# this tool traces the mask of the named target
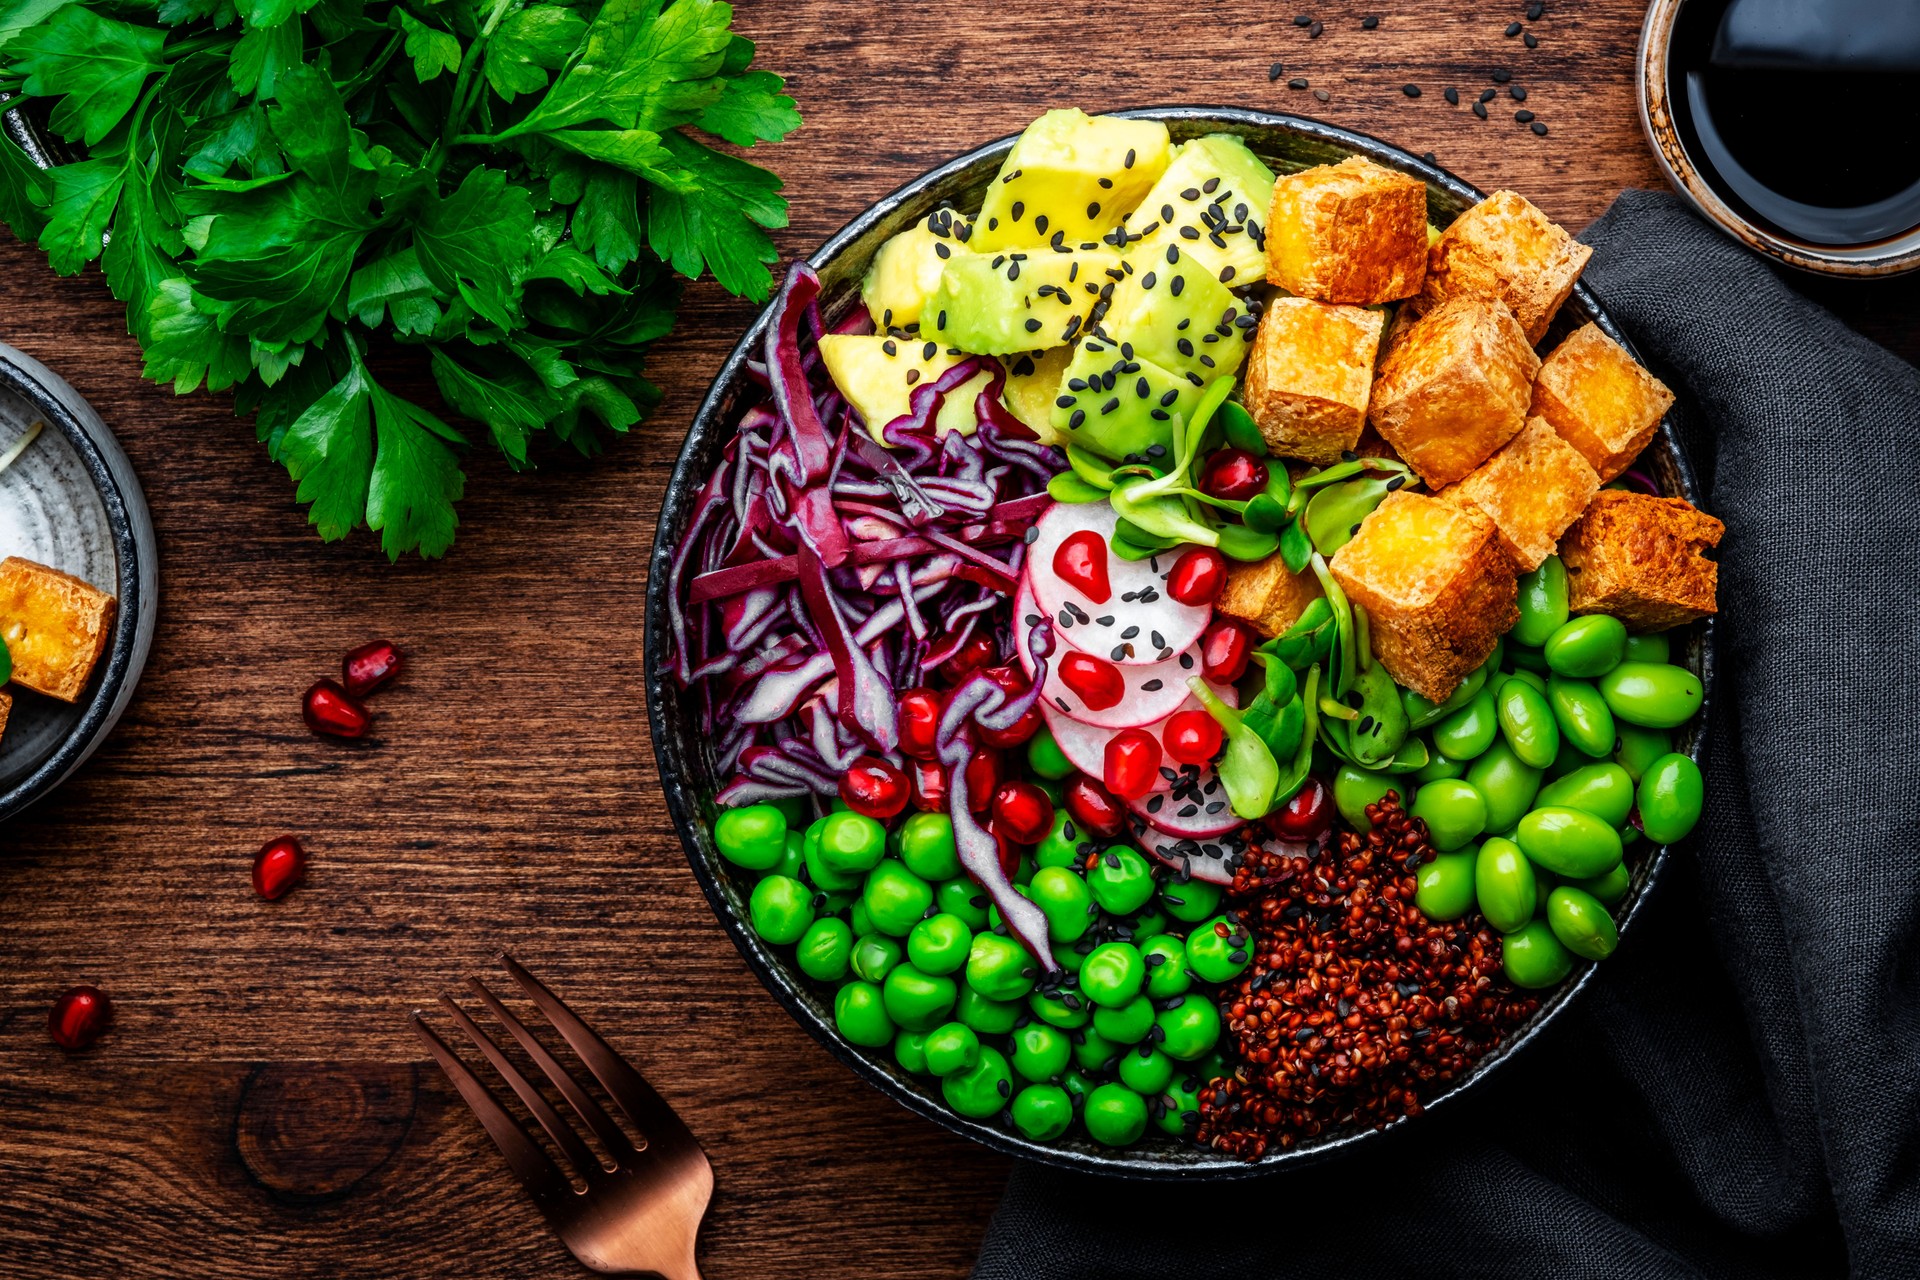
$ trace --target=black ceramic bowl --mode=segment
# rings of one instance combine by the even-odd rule
[[[732,352],[691,426],[665,496],[652,559],[646,618],[645,667],[653,741],[666,799],[696,875],[721,921],[764,984],[810,1032],[858,1074],[894,1100],[945,1127],[1008,1154],[1059,1166],[1126,1177],[1192,1180],[1243,1177],[1283,1165],[1311,1161],[1393,1132],[1368,1130],[1333,1134],[1249,1164],[1153,1133],[1137,1147],[1115,1152],[1078,1133],[1053,1144],[1033,1143],[996,1124],[966,1119],[947,1109],[935,1086],[898,1068],[889,1051],[869,1051],[846,1043],[833,1027],[832,992],[797,972],[786,951],[761,942],[748,923],[749,880],[719,857],[711,836],[717,780],[693,708],[667,672],[668,623],[665,591],[670,555],[686,524],[694,496],[722,453],[747,386],[742,367],[760,348],[768,317],[764,313]],[[1441,227],[1482,197],[1479,191],[1445,171],[1373,138],[1301,118],[1227,108],[1177,106],[1119,113],[1165,121],[1177,141],[1219,131],[1238,135],[1277,172],[1290,172],[1358,154],[1419,179],[1428,186],[1430,217]],[[975,207],[1014,139],[1008,137],[962,156],[908,183],[857,218],[808,258],[823,280],[822,304],[829,320],[857,300],[859,285],[873,253],[888,237],[918,221],[943,199],[963,208]],[[1426,1105],[1430,1111],[1476,1087],[1566,1008],[1598,971],[1585,965],[1569,981],[1546,995],[1539,1013],[1496,1052]],[[1671,425],[1665,424],[1644,461],[1663,491],[1697,499],[1693,474]],[[1621,934],[1630,939],[1641,905],[1668,858],[1664,848],[1637,862],[1631,894],[1619,916]],[[1626,341],[1583,286],[1577,286],[1547,342],[1591,319],[1617,340]],[[1682,634],[1682,660],[1711,685],[1711,627],[1699,625]],[[1700,758],[1702,714],[1682,748]]]

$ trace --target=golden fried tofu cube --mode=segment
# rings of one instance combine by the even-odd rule
[[[1570,606],[1575,614],[1606,613],[1639,631],[1663,631],[1716,612],[1717,564],[1705,552],[1717,546],[1724,532],[1723,523],[1681,499],[1617,490],[1604,490],[1595,495],[1585,515],[1565,534],[1559,552],[1568,573]]]
[[[1560,536],[1582,515],[1600,485],[1599,477],[1581,454],[1556,434],[1544,418],[1532,418],[1512,440],[1463,480],[1436,495],[1447,501],[1469,502],[1495,521],[1502,544],[1521,572],[1530,572],[1553,553]]]
[[[1524,422],[1539,362],[1518,323],[1504,306],[1473,297],[1451,300],[1419,318],[1380,364],[1372,390],[1369,418],[1387,442],[1436,490],[1462,479],[1518,433]]]
[[[1595,324],[1589,323],[1566,338],[1543,362],[1534,384],[1531,413],[1545,418],[1562,438],[1579,451],[1606,484],[1625,470],[1650,441],[1674,399],[1673,393]]]
[[[1411,297],[1420,291],[1428,264],[1426,190],[1422,182],[1355,156],[1334,165],[1323,165],[1277,179],[1266,232],[1267,280],[1299,296],[1331,303],[1368,305]]]
[[[1274,455],[1325,465],[1338,461],[1342,453],[1353,449],[1364,429],[1376,354],[1385,317],[1383,312],[1355,306],[1325,304],[1301,297],[1276,297],[1262,318],[1248,362],[1242,399]]]
[[[1457,217],[1430,249],[1424,283],[1418,301],[1419,310],[1429,310],[1450,299],[1468,296],[1500,301],[1516,315],[1530,344],[1539,342],[1585,267],[1592,250],[1574,240],[1526,199],[1510,191],[1499,191]]]
[[[12,704],[12,696],[0,689],[0,739],[4,738],[5,727],[10,716]]]
[[[71,703],[78,699],[110,635],[115,598],[74,577],[41,564],[14,556],[0,562],[0,632],[12,657],[12,681],[28,689]]]
[[[1264,560],[1252,563],[1230,562],[1226,583],[1216,601],[1216,611],[1246,623],[1269,639],[1284,633],[1322,592],[1312,572],[1294,573],[1288,568],[1282,556],[1276,553]]]
[[[1486,661],[1499,637],[1518,620],[1515,566],[1502,548],[1494,521],[1476,508],[1402,490],[1389,495],[1331,560],[1331,571],[1350,599],[1367,609],[1373,652],[1397,682],[1436,702],[1444,701],[1467,675]]]

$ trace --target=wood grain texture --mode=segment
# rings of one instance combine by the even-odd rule
[[[661,491],[690,413],[752,309],[704,283],[690,291],[680,331],[652,361],[667,398],[655,418],[593,467],[553,457],[527,477],[475,459],[458,543],[444,563],[388,566],[365,537],[326,547],[311,534],[286,482],[220,400],[175,396],[138,379],[139,356],[98,274],[56,280],[37,251],[0,239],[1,336],[61,371],[115,428],[145,482],[164,555],[159,631],[140,694],[106,748],[61,793],[0,833],[0,1278],[571,1277],[581,1273],[521,1198],[483,1134],[408,1034],[403,1019],[510,945],[631,1056],[706,1141],[719,1183],[702,1258],[709,1277],[952,1277],[965,1273],[1008,1166],[880,1099],[804,1035],[754,980],[708,913],[659,801],[638,669],[645,567]],[[874,199],[940,160],[1019,127],[1043,107],[1205,102],[1302,111],[1428,152],[1480,187],[1512,186],[1574,228],[1598,214],[1620,187],[1657,182],[1634,112],[1630,72],[1640,13],[1632,3],[1551,3],[1534,52],[1499,34],[1521,4],[1308,4],[1327,26],[1317,41],[1268,4],[965,0],[929,7],[745,0],[737,24],[791,80],[809,120],[797,143],[772,154],[795,205],[782,252],[804,253]],[[403,645],[412,667],[378,699],[375,735],[356,746],[317,741],[299,723],[298,693],[350,647],[379,634]],[[86,980],[116,1000],[116,1027],[93,1051],[68,1057],[47,1042],[43,1019],[55,994]],[[314,862],[308,884],[277,904],[256,900],[246,877],[253,849],[283,830],[300,833]],[[1847,315],[1914,354],[1913,290],[1837,295]],[[1506,97],[1483,124],[1465,106],[1504,64],[1553,133],[1526,134]],[[1273,60],[1330,92],[1328,104],[1266,79]]]

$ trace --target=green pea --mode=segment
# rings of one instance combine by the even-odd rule
[[[1430,919],[1444,921],[1456,920],[1466,915],[1474,906],[1476,853],[1470,848],[1461,852],[1440,854],[1418,868],[1415,904]]]
[[[1033,988],[1037,974],[1036,962],[1024,947],[1009,938],[989,932],[974,935],[966,968],[966,980],[969,986],[987,998],[998,1001],[1014,1001],[1024,998]]]
[[[1670,645],[1668,636],[1663,633],[1642,634],[1627,637],[1624,656],[1624,661],[1656,663],[1668,663],[1670,659]]]
[[[1015,873],[1013,877],[1013,884],[1018,888],[1025,888],[1031,881],[1032,877],[1038,868],[1036,863],[1030,855],[1022,854],[1018,859]]]
[[[997,1049],[982,1045],[978,1059],[972,1067],[942,1079],[942,1095],[951,1109],[967,1118],[984,1119],[997,1115],[1007,1104],[1012,1092],[1012,1082],[1007,1060]]]
[[[1157,934],[1146,938],[1139,946],[1147,971],[1146,992],[1152,999],[1161,1000],[1184,993],[1190,988],[1192,981],[1188,968],[1184,940],[1169,934]]]
[[[1569,620],[1556,630],[1543,646],[1543,654],[1550,669],[1557,674],[1575,678],[1597,678],[1619,664],[1624,655],[1627,638],[1625,625],[1619,619],[1603,614],[1593,614]]]
[[[1567,574],[1559,556],[1548,556],[1539,567],[1519,578],[1517,600],[1519,618],[1509,634],[1518,644],[1535,647],[1543,646],[1552,634],[1569,619],[1569,598]]]
[[[1618,744],[1613,760],[1624,768],[1636,784],[1641,780],[1648,766],[1673,750],[1671,734],[1661,729],[1651,729],[1621,723],[1617,726]]]
[[[951,819],[947,814],[936,812],[916,812],[905,819],[896,836],[897,851],[901,861],[913,873],[929,881],[945,881],[961,874]]]
[[[1603,960],[1612,954],[1618,943],[1617,927],[1606,908],[1590,894],[1575,887],[1563,885],[1553,889],[1548,901],[1546,918],[1554,935],[1569,952],[1590,960]]]
[[[1189,971],[1203,982],[1222,983],[1231,981],[1244,971],[1250,962],[1249,937],[1240,926],[1229,923],[1224,916],[1217,916],[1195,926],[1188,936],[1185,945]]]
[[[822,834],[833,814],[813,822],[804,834],[802,842],[803,858],[807,871],[807,877],[820,890],[831,893],[854,891],[861,887],[864,877],[860,872],[843,872],[828,863],[821,844]],[[856,925],[856,933],[861,932]]]
[[[1198,993],[1175,997],[1156,1015],[1155,1024],[1161,1034],[1161,1049],[1171,1058],[1184,1062],[1202,1059],[1218,1044],[1223,1028],[1222,1018],[1217,1005]]]
[[[1488,748],[1500,728],[1492,696],[1484,688],[1464,707],[1438,723],[1432,730],[1433,745],[1440,754],[1454,760],[1466,761],[1476,757]]]
[[[1704,782],[1698,766],[1686,755],[1671,753],[1660,758],[1648,767],[1640,782],[1638,796],[1641,825],[1648,839],[1655,844],[1669,844],[1679,841],[1691,832],[1701,816],[1704,797]]]
[[[910,1074],[930,1074],[925,1049],[929,1035],[925,1033],[902,1030],[895,1037],[893,1044],[896,1062]]]
[[[1461,778],[1466,772],[1468,765],[1464,762],[1435,752],[1426,764],[1409,775],[1409,781],[1418,787],[1434,781]]]
[[[923,1049],[926,1070],[934,1075],[943,1077],[972,1068],[980,1057],[981,1045],[977,1033],[971,1028],[959,1022],[947,1022],[925,1034]]]
[[[943,882],[938,888],[936,895],[937,908],[942,913],[954,916],[976,932],[989,927],[989,900],[983,891],[969,879],[963,876]]]
[[[1054,736],[1044,725],[1028,740],[1026,753],[1028,764],[1032,772],[1046,779],[1063,780],[1072,776],[1077,769],[1063,754]]]
[[[1084,964],[1086,953],[1078,948],[1085,946],[1091,951],[1091,939],[1084,939],[1071,947],[1055,949],[1054,958],[1061,968],[1076,976]]]
[[[963,968],[969,958],[973,933],[964,922],[955,916],[943,913],[928,917],[917,923],[909,933],[906,948],[908,957],[917,968],[929,974],[944,975],[955,973]]]
[[[1533,769],[1543,769],[1552,763],[1560,748],[1560,732],[1557,719],[1545,693],[1516,675],[1502,684],[1497,700],[1498,723],[1507,743],[1521,762]]]
[[[1148,1096],[1158,1095],[1171,1083],[1175,1070],[1174,1060],[1150,1045],[1144,1043],[1120,1056],[1115,1070],[1121,1083],[1138,1093]]]
[[[983,1036],[1005,1035],[1013,1029],[1023,1013],[1023,1005],[1016,1001],[995,1001],[983,995],[970,986],[963,983],[960,987],[954,1010],[954,1018]]]
[[[804,839],[801,832],[790,828],[784,838],[781,856],[771,869],[774,873],[800,879],[805,875]]]
[[[1581,810],[1600,818],[1610,826],[1617,828],[1626,821],[1634,802],[1634,787],[1631,777],[1622,766],[1609,762],[1583,766],[1542,788],[1535,803],[1542,807],[1563,807]]]
[[[1088,1024],[1092,1017],[1090,1003],[1074,991],[1053,991],[1036,989],[1028,998],[1028,1007],[1035,1017],[1052,1026],[1074,1031]]]
[[[1474,884],[1480,911],[1496,930],[1508,934],[1519,929],[1533,917],[1538,907],[1537,882],[1533,865],[1513,841],[1497,837],[1484,841],[1476,858]]]
[[[750,870],[765,871],[773,869],[785,854],[788,827],[785,814],[772,804],[756,804],[722,811],[714,822],[714,840],[722,856],[734,864]]]
[[[862,901],[875,930],[896,937],[905,937],[933,905],[933,887],[896,860],[887,860],[877,865],[868,876],[862,896]]]
[[[1555,986],[1571,972],[1572,958],[1546,921],[1536,919],[1517,930],[1503,936],[1503,967],[1508,978],[1515,986],[1527,989],[1539,989]]]
[[[845,1039],[854,1044],[874,1048],[888,1045],[893,1039],[895,1027],[887,1013],[881,988],[869,982],[856,980],[845,983],[836,994],[834,1006],[836,1028]]]
[[[1077,1106],[1083,1106],[1085,1099],[1099,1083],[1081,1070],[1070,1070],[1062,1079],[1061,1086]]]
[[[1463,847],[1485,830],[1488,810],[1485,800],[1471,783],[1461,780],[1442,780],[1421,787],[1411,811],[1412,816],[1425,821],[1436,851],[1447,852]]]
[[[1108,848],[1100,855],[1094,867],[1087,872],[1086,881],[1094,899],[1110,915],[1126,915],[1144,906],[1155,892],[1152,870],[1142,853],[1126,845],[1117,845]]]
[[[1584,878],[1603,874],[1621,861],[1622,847],[1618,832],[1604,820],[1582,810],[1562,807],[1537,808],[1521,820],[1518,829],[1518,843],[1530,860],[1555,874],[1571,878]]]
[[[791,831],[800,831],[812,820],[813,812],[811,796],[782,797],[769,803],[781,811]]]
[[[1088,955],[1079,975],[1080,986],[1084,994],[1098,1006],[1118,1007],[1128,1003],[1138,996],[1145,983],[1146,966],[1139,950],[1128,942],[1109,942],[1098,946]]]
[[[1084,855],[1079,852],[1079,845],[1087,841],[1089,834],[1081,830],[1064,808],[1056,807],[1052,826],[1036,847],[1033,855],[1037,868],[1066,867],[1078,869],[1084,860]]]
[[[1370,825],[1365,814],[1366,807],[1379,801],[1391,790],[1403,790],[1400,781],[1391,775],[1363,769],[1353,765],[1343,765],[1336,771],[1333,789],[1337,809],[1350,826],[1365,831]]]
[[[1028,895],[1047,917],[1050,939],[1069,944],[1084,935],[1095,919],[1087,881],[1073,871],[1063,867],[1043,867],[1038,869],[1028,887]]]
[[[1100,1071],[1105,1069],[1125,1050],[1123,1046],[1107,1039],[1094,1030],[1089,1029],[1082,1032],[1080,1038],[1075,1041],[1074,1058],[1077,1066],[1083,1071]]]
[[[1097,1087],[1087,1096],[1082,1119],[1089,1133],[1095,1140],[1108,1147],[1126,1147],[1139,1140],[1145,1130],[1148,1114],[1144,1097],[1123,1085],[1110,1082]]]
[[[1197,880],[1190,880],[1185,883],[1170,882],[1161,888],[1160,896],[1167,913],[1175,920],[1190,924],[1207,918],[1215,912],[1224,891],[1220,886]]]
[[[1094,1009],[1093,1029],[1106,1040],[1118,1044],[1135,1044],[1146,1038],[1154,1026],[1155,1013],[1151,1001],[1142,994],[1124,1005],[1116,1007],[1098,1006]]]
[[[768,943],[785,944],[798,941],[813,921],[812,891],[798,880],[786,876],[770,875],[761,879],[752,890],[749,906],[750,921],[756,934]]]
[[[1171,922],[1169,917],[1157,900],[1150,901],[1148,905],[1128,918],[1128,928],[1135,938],[1143,938],[1166,932],[1169,928]]]
[[[901,961],[903,950],[901,944],[890,938],[873,933],[857,938],[851,951],[850,966],[856,976],[869,982],[880,983],[890,970]]]
[[[1507,742],[1495,744],[1473,764],[1466,774],[1466,781],[1480,793],[1487,810],[1486,829],[1497,832],[1511,829],[1532,806],[1541,784],[1541,771],[1522,762]]]
[[[1613,714],[1630,723],[1653,728],[1672,728],[1683,724],[1698,711],[1704,700],[1704,688],[1697,676],[1680,667],[1663,663],[1623,662],[1600,680],[1599,690]]]
[[[1584,755],[1597,760],[1611,754],[1616,739],[1613,714],[1608,703],[1592,683],[1555,676],[1549,678],[1548,698],[1564,740]]]
[[[800,938],[796,950],[796,963],[806,975],[819,981],[838,982],[847,976],[853,943],[852,931],[846,922],[837,918],[822,918],[812,922]]]
[[[1197,1127],[1199,1118],[1199,1090],[1205,1083],[1195,1075],[1176,1075],[1161,1095],[1162,1106],[1153,1121],[1164,1132],[1177,1136],[1190,1136]]]
[[[946,976],[928,974],[909,963],[900,963],[888,971],[882,986],[887,1013],[897,1025],[912,1030],[928,1030],[946,1019],[957,999],[957,988],[953,979]]]
[[[1061,1086],[1050,1084],[1035,1084],[1025,1088],[1015,1095],[1010,1108],[1013,1126],[1024,1137],[1035,1142],[1050,1142],[1062,1136],[1072,1124],[1074,1111],[1071,1097]]]
[[[1624,862],[1602,875],[1575,881],[1574,885],[1588,893],[1610,909],[1618,907],[1625,899],[1631,885],[1631,874]]]
[[[887,835],[884,827],[871,817],[851,811],[842,811],[828,815],[821,824],[819,844],[822,859],[830,868],[843,874],[855,874],[870,871],[880,863],[886,852]]]
[[[1016,1029],[1013,1035],[1012,1065],[1016,1073],[1028,1081],[1039,1083],[1053,1080],[1066,1071],[1071,1061],[1072,1044],[1064,1032],[1044,1023],[1035,1022]]]

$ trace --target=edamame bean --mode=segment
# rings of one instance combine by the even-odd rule
[[[1467,767],[1466,763],[1435,752],[1431,756],[1427,764],[1416,770],[1409,777],[1409,781],[1416,787],[1435,781],[1464,777]]]
[[[1676,752],[1661,757],[1650,765],[1641,779],[1638,794],[1641,825],[1648,839],[1656,844],[1671,844],[1688,835],[1701,816],[1704,797],[1704,782],[1698,766],[1687,756]]]
[[[1590,960],[1603,960],[1613,953],[1618,943],[1617,928],[1606,908],[1590,894],[1576,887],[1561,885],[1553,890],[1548,899],[1546,918],[1556,938],[1572,953]]]
[[[1617,908],[1625,899],[1631,884],[1631,873],[1623,862],[1602,875],[1573,882],[1575,886],[1590,894],[1609,909]]]
[[[1426,822],[1435,850],[1449,852],[1465,846],[1486,829],[1487,805],[1477,788],[1464,780],[1440,780],[1420,788],[1410,814]]]
[[[1054,735],[1043,725],[1027,743],[1027,761],[1033,772],[1042,778],[1054,780],[1064,780],[1076,772],[1075,766],[1064,756]]]
[[[909,963],[901,963],[889,970],[882,985],[883,997],[887,1013],[896,1025],[911,1030],[928,1030],[946,1020],[957,999],[957,988],[953,978],[928,974]]]
[[[1637,662],[1666,663],[1670,662],[1670,645],[1668,636],[1664,632],[1639,635],[1630,635],[1626,642],[1624,660]]]
[[[1037,868],[1054,867],[1069,867],[1077,869],[1084,859],[1077,846],[1087,841],[1088,833],[1082,831],[1063,807],[1056,807],[1053,823],[1048,832],[1034,849],[1033,858]]]
[[[1515,644],[1510,646],[1508,652],[1508,662],[1517,672],[1524,671],[1531,674],[1546,673],[1548,669],[1543,655],[1538,648]]]
[[[1123,1046],[1107,1039],[1096,1031],[1090,1029],[1082,1032],[1082,1038],[1074,1044],[1074,1057],[1076,1065],[1083,1071],[1103,1071],[1123,1050]]]
[[[1516,670],[1506,673],[1502,677],[1502,681],[1518,680],[1528,685],[1544,695],[1547,691],[1547,678],[1538,671],[1532,670]],[[1500,696],[1496,688],[1496,699]]]
[[[767,875],[756,884],[750,897],[749,908],[750,921],[757,935],[769,943],[782,944],[797,942],[814,921],[813,892],[798,880],[781,875]]]
[[[1432,731],[1432,741],[1435,748],[1442,756],[1459,761],[1471,760],[1488,749],[1500,728],[1492,695],[1482,688],[1465,706],[1437,724]]]
[[[1110,942],[1097,946],[1089,954],[1079,974],[1080,987],[1083,993],[1097,1005],[1107,1007],[1121,1007],[1138,996],[1145,983],[1146,966],[1139,950],[1130,943]]]
[[[1537,808],[1522,819],[1518,826],[1518,844],[1529,859],[1542,868],[1568,878],[1585,878],[1603,874],[1619,863],[1622,856],[1622,845],[1616,830],[1603,820],[1582,810],[1562,807]]]
[[[1148,936],[1139,946],[1147,971],[1146,992],[1152,999],[1161,1000],[1186,992],[1192,985],[1183,939],[1167,934]]]
[[[1498,723],[1508,745],[1519,760],[1531,769],[1540,770],[1551,764],[1559,751],[1560,733],[1558,722],[1546,695],[1528,681],[1514,675],[1501,685],[1496,704]]]
[[[1141,853],[1126,845],[1114,845],[1101,853],[1094,867],[1087,872],[1086,883],[1101,908],[1112,915],[1127,915],[1145,905],[1155,892],[1151,868]]]
[[[1160,896],[1167,912],[1173,919],[1190,924],[1206,919],[1214,913],[1224,890],[1220,886],[1197,880],[1190,880],[1185,883],[1170,882],[1161,888]]]
[[[1340,766],[1335,775],[1333,790],[1337,809],[1349,825],[1359,830],[1368,830],[1370,825],[1365,815],[1365,808],[1380,801],[1389,790],[1404,790],[1399,780],[1390,775],[1363,769],[1350,764]]]
[[[848,923],[836,918],[815,919],[802,935],[796,948],[796,964],[807,976],[821,981],[838,982],[847,976],[854,937]]]
[[[885,828],[873,818],[853,811],[841,811],[827,815],[820,826],[819,845],[822,859],[831,869],[844,875],[868,872],[878,865],[886,854],[887,834]]]
[[[1012,1064],[1014,1071],[1029,1082],[1040,1083],[1054,1080],[1067,1069],[1071,1061],[1071,1042],[1063,1031],[1043,1023],[1032,1023],[1014,1030]]]
[[[1170,1057],[1145,1043],[1121,1055],[1117,1064],[1117,1073],[1122,1084],[1145,1096],[1158,1095],[1171,1083],[1176,1066]]]
[[[1022,1015],[1023,1005],[1017,1002],[992,1000],[981,994],[969,985],[961,983],[954,1008],[954,1018],[983,1036],[1004,1035],[1011,1031]]]
[[[1231,924],[1221,915],[1194,926],[1188,936],[1185,946],[1189,971],[1203,982],[1224,983],[1236,978],[1250,963],[1249,935],[1240,926]]]
[[[1636,784],[1641,780],[1647,767],[1656,760],[1672,751],[1672,736],[1664,729],[1650,729],[1622,723],[1617,726],[1619,746],[1614,755],[1615,762],[1621,765]]]
[[[1545,920],[1534,920],[1516,931],[1503,936],[1503,967],[1508,978],[1515,986],[1527,989],[1541,989],[1556,985],[1571,972],[1572,958]]]
[[[1007,1105],[1012,1093],[1011,1076],[1006,1058],[997,1049],[983,1045],[978,1059],[972,1067],[944,1078],[942,1082],[942,1093],[949,1107],[961,1115],[976,1119],[985,1119],[997,1114]]]
[[[1609,704],[1592,684],[1555,675],[1549,678],[1548,699],[1564,740],[1587,757],[1598,759],[1611,755],[1615,741],[1615,724]]]
[[[1411,731],[1426,728],[1465,707],[1482,689],[1491,673],[1488,666],[1484,664],[1467,675],[1444,702],[1435,704],[1412,690],[1403,690],[1402,695],[1403,708],[1407,714]]]
[[[1535,647],[1542,646],[1555,631],[1569,619],[1569,603],[1567,573],[1558,555],[1547,557],[1540,566],[1519,579],[1516,604],[1520,615],[1510,634],[1517,644]]]
[[[1038,973],[1036,961],[1021,945],[1011,939],[989,932],[974,935],[965,971],[967,985],[985,997],[997,1001],[1014,1001],[1024,998],[1033,988]]]
[[[1558,675],[1576,678],[1593,678],[1606,674],[1623,659],[1627,638],[1626,627],[1619,619],[1603,614],[1593,614],[1570,620],[1555,630],[1543,646],[1543,655],[1550,669]]]
[[[1144,1132],[1148,1116],[1145,1100],[1140,1095],[1122,1084],[1111,1082],[1097,1086],[1087,1097],[1083,1113],[1083,1121],[1089,1133],[1097,1141],[1109,1147],[1125,1147],[1137,1141]]]
[[[750,870],[765,871],[773,869],[784,856],[788,831],[786,815],[773,804],[757,804],[722,811],[714,822],[714,841],[722,856],[734,864]]]
[[[944,881],[961,875],[951,818],[947,814],[935,812],[915,812],[902,824],[897,837],[898,853],[901,861],[910,871],[928,881]]]
[[[926,1071],[942,1077],[973,1068],[979,1058],[981,1045],[975,1030],[958,1022],[948,1022],[925,1034],[923,1048]]]
[[[1634,787],[1631,777],[1623,767],[1614,763],[1607,762],[1583,766],[1544,786],[1537,797],[1536,805],[1543,807],[1563,807],[1581,810],[1600,818],[1610,826],[1617,828],[1626,821],[1634,802]]]
[[[925,1043],[928,1037],[925,1033],[902,1030],[896,1034],[894,1041],[894,1055],[900,1066],[911,1074],[929,1074],[930,1070],[926,1062]]]
[[[964,922],[952,914],[941,913],[926,918],[917,923],[909,933],[906,946],[907,956],[917,968],[929,974],[944,975],[955,973],[963,968],[969,958],[973,933]]]
[[[1444,921],[1458,920],[1473,908],[1475,897],[1475,852],[1469,849],[1461,852],[1440,854],[1418,868],[1415,904],[1430,919]]]
[[[1507,839],[1496,837],[1483,842],[1476,859],[1474,884],[1479,908],[1490,924],[1501,933],[1510,933],[1521,928],[1534,916],[1537,908],[1536,874],[1532,864],[1517,845]]]
[[[875,929],[894,937],[905,937],[932,906],[934,894],[930,884],[906,868],[903,863],[891,859],[878,864],[868,875],[861,901]]]
[[[1614,715],[1632,724],[1655,728],[1672,728],[1683,724],[1698,711],[1704,700],[1704,687],[1696,676],[1680,667],[1664,663],[1622,662],[1599,681],[1599,691]]]
[[[1086,880],[1070,869],[1063,867],[1044,867],[1036,870],[1028,889],[1028,895],[1047,917],[1049,938],[1064,943],[1074,942],[1084,935],[1096,918],[1091,910],[1093,898]]]
[[[1048,1142],[1059,1138],[1070,1127],[1073,1117],[1072,1097],[1061,1086],[1050,1084],[1033,1084],[1016,1094],[1010,1108],[1013,1125],[1022,1136],[1037,1142]]]
[[[844,984],[836,994],[834,1006],[836,1029],[851,1043],[865,1047],[876,1048],[889,1044],[893,1039],[895,1027],[886,1011],[881,989],[870,982],[855,980]]]
[[[1156,1015],[1155,1024],[1161,1035],[1161,1048],[1170,1058],[1184,1062],[1194,1061],[1204,1057],[1215,1048],[1221,1036],[1223,1024],[1219,1010],[1212,1000],[1198,992],[1175,997]]]
[[[990,902],[983,891],[969,879],[963,876],[946,881],[939,886],[936,896],[938,911],[956,917],[976,932],[988,927]]]
[[[1532,807],[1541,784],[1541,771],[1522,762],[1507,742],[1495,743],[1466,773],[1466,780],[1481,794],[1486,806],[1486,831],[1507,832]]]
[[[1056,991],[1036,989],[1028,998],[1028,1007],[1035,1017],[1050,1025],[1072,1031],[1084,1026],[1091,1020],[1091,1004],[1075,991],[1069,990]]]
[[[1155,1012],[1149,999],[1142,995],[1119,1007],[1096,1006],[1092,1026],[1103,1038],[1115,1044],[1130,1045],[1144,1040],[1154,1027]]]

